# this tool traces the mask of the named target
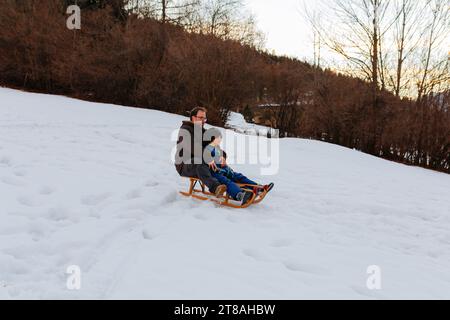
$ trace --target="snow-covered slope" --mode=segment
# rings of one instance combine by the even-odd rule
[[[182,117],[154,111],[91,103],[56,96],[32,94],[0,88],[0,298],[49,298],[252,299],[342,298],[346,299],[395,298],[450,298],[450,176],[443,174],[389,162],[354,151],[325,143],[296,139],[280,140],[280,172],[275,176],[261,178],[276,182],[276,187],[263,204],[241,211],[217,207],[212,203],[183,198],[177,194],[188,183],[179,178],[170,161],[173,144],[171,133],[179,127]],[[66,267],[77,264],[81,269],[81,289],[72,291],[66,288]],[[366,287],[367,269],[371,264],[381,267],[381,290],[371,291]],[[259,175],[259,166],[245,165],[236,168],[255,178]]]

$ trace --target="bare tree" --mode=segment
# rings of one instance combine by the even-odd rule
[[[450,12],[449,5],[447,0],[429,0],[427,3],[427,11],[429,19],[425,31],[425,36],[423,40],[424,45],[419,56],[420,62],[416,71],[417,98],[419,101],[426,95],[436,89],[441,90],[449,89],[450,74],[449,69],[449,61],[447,53],[441,49],[450,36]],[[446,88],[440,88],[443,84]]]
[[[392,90],[397,97],[404,95],[421,97],[434,90],[445,90],[445,82],[449,80],[448,60],[447,53],[444,49],[446,40],[450,34],[448,0],[335,0],[321,2],[323,7],[311,11],[308,3],[305,7],[306,17],[313,27],[314,35],[314,61],[320,59],[319,48],[322,43],[346,61],[349,67],[346,71],[370,81],[372,85],[372,94],[375,99],[378,88]],[[325,14],[324,10],[331,16],[319,17]]]
[[[325,6],[333,16],[333,19],[321,19],[332,21],[333,25],[322,25],[317,23],[317,19],[313,19],[314,28],[321,42],[348,62],[353,72],[369,81],[372,85],[372,94],[375,102],[380,85],[383,85],[384,77],[383,73],[385,60],[385,54],[382,49],[383,40],[387,32],[392,25],[393,21],[387,13],[391,3],[389,0],[337,0],[325,2]]]
[[[238,13],[239,8],[243,6],[242,0],[204,0],[202,4],[202,11],[203,28],[206,32],[215,36],[220,37],[226,36],[229,32],[231,24],[233,23]]]
[[[156,1],[142,0],[129,0],[128,2],[127,9],[132,13],[136,14],[141,17],[146,18],[156,18],[158,15],[158,8]]]
[[[303,18],[306,21],[311,25],[312,32],[313,52],[313,64],[315,68],[320,68],[321,64],[322,39],[323,35],[322,34],[322,26],[323,28],[322,19],[322,15],[320,10],[312,10],[308,7],[309,3],[305,1],[299,13]]]
[[[224,40],[230,39],[238,41],[238,42],[259,48],[262,48],[264,43],[264,36],[257,28],[254,16],[245,10],[245,4],[243,0],[202,0],[199,8],[194,17],[194,21],[190,30],[198,33],[209,34]]]
[[[231,39],[258,49],[262,49],[264,45],[264,34],[258,30],[254,16],[246,11],[244,0],[129,0],[128,7],[133,12],[145,17],[151,17],[157,19],[163,23],[172,23],[183,27],[189,32],[194,32],[204,34],[209,34],[224,40]]]
[[[190,21],[190,17],[197,11],[201,0],[131,0],[128,7],[135,12],[143,16],[156,18],[164,24],[167,23],[171,23],[184,26],[186,21]]]
[[[395,75],[389,77],[390,86],[392,87],[395,94],[398,98],[400,96],[402,91],[408,88],[409,79],[404,80],[405,70],[405,61],[414,53],[417,48],[421,38],[420,32],[420,19],[422,11],[424,7],[421,2],[419,2],[412,0],[394,0],[396,19],[394,26],[394,38],[396,50],[395,69]]]

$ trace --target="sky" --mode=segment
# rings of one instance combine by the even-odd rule
[[[260,30],[266,35],[266,46],[270,51],[274,50],[276,54],[292,56],[305,60],[313,61],[314,54],[312,29],[310,24],[302,14],[305,10],[305,4],[311,12],[319,7],[318,0],[245,0],[248,8],[255,16]],[[322,55],[328,58],[336,59],[336,56],[322,48]],[[443,45],[448,45],[448,40]],[[443,48],[444,52],[449,49]]]
[[[301,14],[303,6],[301,0],[246,0],[248,5],[249,10],[255,14],[260,30],[264,32],[266,36],[266,46],[270,51],[274,50],[276,54],[293,56],[302,59],[313,59],[313,47],[311,29],[310,25],[304,19]],[[314,5],[315,0],[308,0],[309,5]]]

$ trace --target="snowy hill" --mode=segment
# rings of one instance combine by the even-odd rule
[[[34,94],[0,88],[0,299],[48,298],[228,299],[279,299],[340,298],[345,299],[450,298],[450,176],[390,162],[337,146],[308,140],[284,139],[280,141],[280,169],[278,175],[262,178],[264,182],[273,181],[277,186],[264,203],[241,211],[217,207],[212,203],[183,198],[177,193],[188,184],[178,176],[170,160],[172,132],[179,127],[182,117],[155,111],[84,102],[64,97]],[[381,290],[369,290],[366,285],[367,269],[371,264],[381,267]],[[81,269],[81,290],[68,290],[66,268],[77,264]],[[254,164],[235,167],[254,178],[258,178],[260,168]]]

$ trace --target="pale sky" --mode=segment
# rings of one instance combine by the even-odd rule
[[[274,50],[277,54],[293,56],[303,59],[305,58],[313,60],[313,46],[312,41],[311,28],[302,16],[300,12],[303,6],[301,0],[246,0],[248,5],[249,10],[255,14],[259,28],[266,34],[266,45],[269,50]],[[307,0],[314,4],[316,0]]]

